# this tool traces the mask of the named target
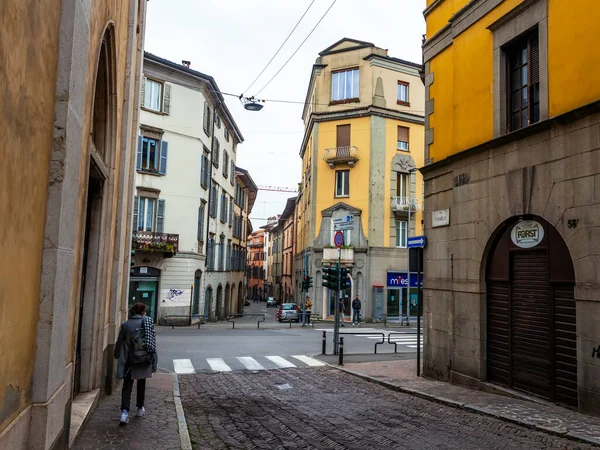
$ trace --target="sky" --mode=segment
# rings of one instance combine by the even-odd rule
[[[191,61],[191,68],[212,76],[223,93],[254,95],[271,79],[300,45],[331,5],[333,0],[230,0],[152,0],[147,3],[147,20],[145,42],[145,50],[173,62]],[[275,186],[296,189],[301,179],[301,161],[299,155],[304,129],[301,116],[312,67],[319,52],[345,37],[371,42],[380,48],[389,49],[390,56],[421,63],[421,38],[425,31],[425,22],[422,14],[426,0],[336,0],[327,14],[289,62],[257,97],[266,100],[260,112],[246,111],[236,97],[225,96],[226,102],[245,140],[237,149],[237,165],[248,170],[257,186]],[[260,190],[250,216],[254,230],[266,223],[266,218],[282,213],[287,199],[296,194]],[[279,48],[312,1],[312,6],[277,56],[254,85],[249,86]],[[300,103],[274,103],[267,100],[295,101]]]

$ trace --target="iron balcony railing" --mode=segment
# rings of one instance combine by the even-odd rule
[[[392,197],[391,207],[394,212],[416,212],[420,210],[420,205],[418,201],[414,198],[405,197],[401,196]]]
[[[343,147],[338,147],[326,149],[323,158],[323,160],[332,168],[336,165],[334,164],[347,163],[350,167],[354,166],[355,162],[359,160],[358,152],[356,146],[345,146]]]
[[[132,237],[132,246],[134,250],[153,252],[162,252],[166,254],[175,255],[178,251],[179,234],[174,234],[145,231],[134,231]]]

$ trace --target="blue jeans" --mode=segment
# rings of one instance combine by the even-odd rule
[[[360,309],[355,309],[354,308],[353,313],[352,323],[356,323],[360,324]]]

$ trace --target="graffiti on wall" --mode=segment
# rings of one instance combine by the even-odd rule
[[[183,295],[183,290],[177,289],[170,289],[167,294],[167,300],[174,301],[176,301],[179,297]]]

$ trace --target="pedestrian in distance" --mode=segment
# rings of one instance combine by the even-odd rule
[[[353,315],[352,320],[352,325],[358,324],[360,327],[361,319],[360,315],[361,311],[361,302],[358,295],[357,294],[352,302]]]
[[[117,367],[117,377],[124,380],[122,389],[120,425],[127,425],[129,418],[131,396],[134,380],[137,380],[137,394],[136,399],[137,417],[142,417],[145,412],[145,393],[146,379],[151,377],[157,370],[156,334],[152,319],[146,316],[146,307],[144,303],[139,302],[134,304],[130,310],[130,315],[128,320],[122,323],[113,356],[118,360]]]
[[[345,307],[343,299],[340,299],[339,304],[339,313],[341,316],[341,327],[345,327],[344,323],[345,317]]]
[[[310,318],[312,311],[312,302],[309,296],[307,294],[305,302],[305,312],[307,321],[306,323],[310,325]]]

